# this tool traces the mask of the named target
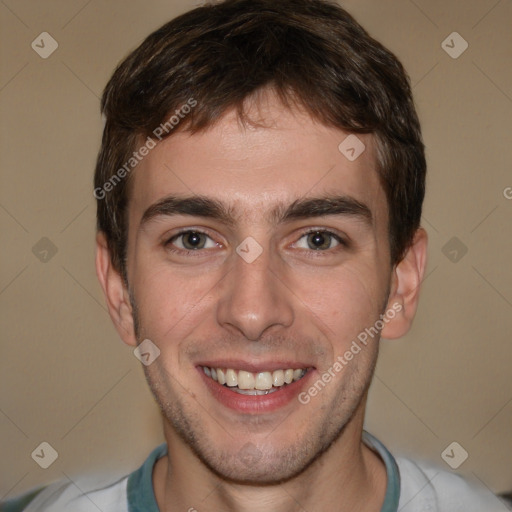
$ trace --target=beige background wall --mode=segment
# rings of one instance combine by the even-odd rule
[[[101,131],[98,96],[117,62],[153,29],[194,5],[194,1],[4,0],[0,2],[1,42],[0,112],[2,117],[0,151],[0,227],[2,231],[0,291],[1,339],[0,376],[0,497],[11,497],[37,484],[95,470],[127,472],[136,467],[162,438],[158,412],[146,387],[140,364],[117,336],[111,324],[93,268],[95,207],[92,192],[92,171]],[[512,491],[512,270],[512,166],[511,122],[512,118],[512,0],[349,0],[341,2],[372,34],[399,55],[410,74],[424,130],[429,162],[428,191],[423,222],[430,236],[429,267],[416,324],[405,340],[383,342],[381,358],[372,387],[366,427],[397,453],[430,460],[449,470],[440,453],[455,440],[470,454],[458,471],[480,480],[495,491]],[[58,459],[45,471],[32,460],[31,453],[44,440],[58,451]],[[43,60],[30,44],[44,30],[58,42],[58,50]],[[469,43],[467,50],[455,60],[440,45],[455,30]],[[461,50],[461,41],[447,39],[453,51]]]

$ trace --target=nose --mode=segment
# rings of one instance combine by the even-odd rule
[[[270,330],[275,330],[292,325],[294,316],[292,301],[293,295],[284,282],[284,269],[276,262],[271,266],[271,255],[267,249],[254,261],[249,263],[235,254],[233,266],[218,287],[219,298],[217,310],[217,321],[222,327],[236,330],[250,341],[257,341]],[[279,271],[281,267],[281,276]]]

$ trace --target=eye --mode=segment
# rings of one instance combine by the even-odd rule
[[[174,236],[166,242],[166,246],[172,245],[180,250],[192,251],[212,248],[218,245],[217,243],[212,240],[209,236],[204,233],[197,231],[185,231]]]
[[[314,230],[303,235],[295,245],[297,247],[301,249],[320,251],[324,251],[335,248],[340,245],[345,245],[342,239],[337,235],[328,231]]]

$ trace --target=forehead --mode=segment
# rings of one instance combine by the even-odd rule
[[[256,125],[242,125],[234,111],[228,112],[215,124],[204,131],[194,134],[184,131],[179,131],[159,143],[138,165],[132,176],[130,207],[130,220],[137,222],[149,206],[170,195],[210,197],[225,204],[238,218],[253,222],[261,220],[263,213],[307,197],[319,197],[327,195],[346,195],[368,205],[376,218],[386,222],[387,210],[385,195],[379,182],[373,137],[369,135],[350,135],[341,130],[320,124],[308,115],[285,107],[276,100],[258,106],[252,116],[262,121]],[[354,161],[353,156],[360,152]]]

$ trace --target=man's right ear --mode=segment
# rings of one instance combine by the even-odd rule
[[[98,232],[96,236],[96,273],[105,296],[109,313],[119,335],[126,344],[133,346],[137,346],[132,312],[132,308],[129,297],[129,293],[120,274],[113,266],[110,253],[104,233]]]

